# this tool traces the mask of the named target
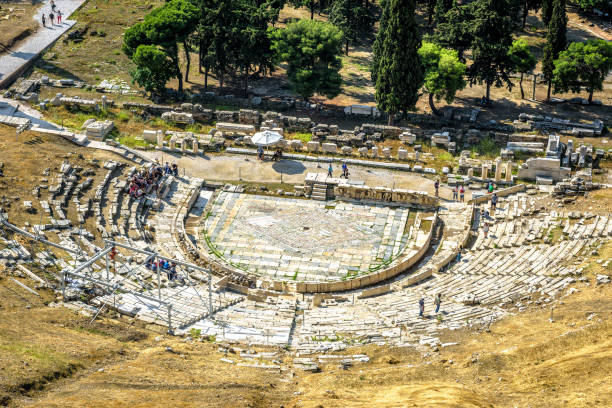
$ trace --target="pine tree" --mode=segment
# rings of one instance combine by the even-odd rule
[[[553,0],[552,16],[548,25],[547,42],[544,48],[544,52],[542,64],[543,73],[548,82],[547,97],[548,102],[550,99],[551,89],[554,67],[554,62],[562,51],[566,49],[566,30],[567,26],[566,5],[565,0]]]
[[[513,23],[511,18],[507,17],[509,6],[508,0],[479,0],[474,3],[474,19],[470,25],[473,38],[471,49],[472,49],[473,62],[468,70],[469,84],[480,83],[486,83],[486,100],[489,101],[490,91],[491,86],[500,87],[505,84],[510,90],[513,85],[509,77],[509,73],[513,65],[508,53],[512,40]]]
[[[397,112],[406,112],[414,109],[419,97],[419,92],[424,80],[424,74],[423,69],[418,51],[421,45],[421,38],[418,26],[414,18],[415,10],[415,0],[386,0],[384,4],[384,24],[380,27],[374,59],[377,72],[372,74],[375,78],[376,100],[380,109],[386,111],[389,115],[389,123],[392,123],[393,117]]]

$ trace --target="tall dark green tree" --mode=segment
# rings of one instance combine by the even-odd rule
[[[508,0],[478,0],[474,3],[474,18],[470,25],[473,38],[471,49],[473,61],[468,70],[468,76],[470,84],[477,83],[486,85],[486,100],[489,101],[491,86],[501,87],[505,84],[510,90],[513,85],[509,77],[509,73],[513,65],[508,53],[512,42],[513,20],[507,15],[509,7]]]
[[[544,24],[548,25],[552,17],[553,9],[553,4],[554,0],[542,0],[541,3],[541,18]]]
[[[345,51],[348,56],[349,44],[357,44],[360,38],[370,35],[373,29],[373,19],[369,11],[364,5],[362,0],[334,0],[329,10],[329,21],[331,22],[342,30],[345,44]]]
[[[436,0],[435,9],[435,20],[436,24],[437,24],[444,21],[445,19],[445,15],[455,4],[455,0]]]
[[[389,113],[389,123],[393,121],[393,116],[399,112],[406,112],[414,109],[419,97],[419,92],[424,80],[424,72],[418,51],[421,45],[421,36],[416,22],[414,18],[415,6],[414,0],[385,0],[384,5],[384,25],[381,25],[374,50],[375,54],[373,67],[377,71],[372,75],[376,79],[375,83],[376,93],[375,97],[379,108]]]
[[[465,62],[464,54],[467,49],[471,48],[474,37],[472,30],[472,26],[474,18],[475,3],[470,3],[463,5],[457,5],[445,14],[445,21],[437,25],[433,37],[434,41],[444,47],[456,50],[461,61]]]
[[[548,83],[547,94],[547,101],[550,100],[554,66],[554,62],[562,51],[565,50],[567,44],[566,35],[567,26],[566,5],[565,0],[553,0],[553,11],[551,19],[548,25],[547,41],[545,45],[542,63],[542,68],[544,76]]]
[[[380,5],[382,9],[382,13],[379,22],[379,28],[373,45],[371,66],[370,67],[371,79],[374,84],[376,83],[379,70],[380,58],[382,51],[382,47],[384,43],[385,35],[385,31],[381,28],[386,27],[388,18],[389,8],[385,6],[388,0],[380,0]]]

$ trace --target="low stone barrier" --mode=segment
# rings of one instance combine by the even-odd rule
[[[518,184],[508,188],[498,190],[494,192],[499,197],[503,197],[520,192],[526,191],[526,184]],[[486,194],[477,198],[468,201],[468,204],[478,204],[489,201],[493,195],[493,193],[489,194]]]

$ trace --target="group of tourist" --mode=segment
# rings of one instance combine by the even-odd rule
[[[62,14],[55,4],[54,0],[51,0],[50,3],[51,10],[48,16],[48,17],[52,27],[56,24],[56,20],[58,25],[62,23]],[[46,16],[44,12],[42,15],[42,23],[43,27],[46,27]]]
[[[438,314],[440,309],[441,303],[441,294],[437,293],[434,298],[435,312],[433,313]],[[422,297],[419,300],[419,317],[423,318],[424,317],[425,307],[425,299],[426,298]]]
[[[347,166],[346,162],[343,162],[341,166],[342,172],[341,176],[340,177],[348,180],[349,174],[348,166]],[[333,177],[333,168],[332,163],[329,163],[328,170],[328,175],[329,177]]]
[[[453,201],[458,201],[464,202],[465,200],[465,193],[466,191],[465,186],[461,185],[463,186],[457,187],[459,186],[454,186],[452,191],[453,193]]]
[[[271,158],[272,161],[277,161],[281,160],[283,156],[283,152],[281,148],[277,148]],[[257,156],[259,160],[263,161],[265,158],[264,150],[262,146],[258,146],[257,151]]]
[[[171,262],[162,258],[155,259],[151,257],[146,263],[146,268],[154,272],[158,271],[166,273],[169,281],[174,281],[178,279],[178,274],[176,268],[177,266],[175,262]]]
[[[167,161],[164,166],[157,165],[153,165],[146,169],[142,169],[131,178],[128,190],[129,195],[136,198],[139,198],[146,194],[151,186],[157,193],[160,181],[163,175],[166,174],[178,176],[178,166],[174,162],[171,166]]]

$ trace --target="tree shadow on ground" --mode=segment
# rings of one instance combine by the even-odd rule
[[[80,82],[84,82],[84,80],[72,72],[60,67],[51,61],[50,60],[46,60],[40,59],[35,65],[39,70],[44,72],[58,76],[62,78],[72,79]]]
[[[300,161],[288,160],[284,159],[279,161],[272,164],[272,167],[276,172],[288,175],[294,175],[301,174],[307,169]]]

